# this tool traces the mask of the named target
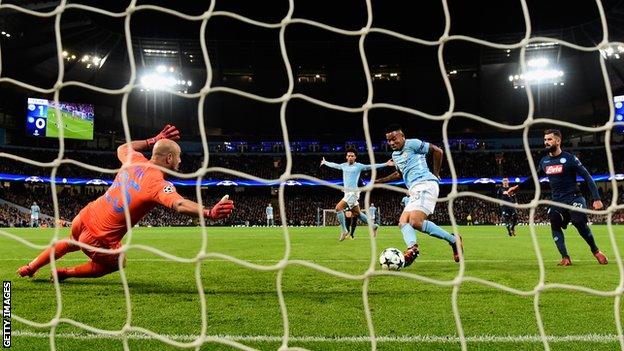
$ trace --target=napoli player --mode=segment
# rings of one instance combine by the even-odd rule
[[[172,184],[164,179],[163,172],[149,165],[157,165],[176,172],[180,163],[180,147],[174,140],[179,140],[179,133],[175,126],[168,125],[156,136],[147,140],[135,141],[121,145],[117,150],[118,159],[126,166],[116,175],[115,180],[107,192],[84,207],[73,220],[69,238],[94,247],[113,250],[121,247],[121,241],[127,230],[122,191],[124,192],[127,200],[131,226],[133,226],[158,204],[171,208],[179,213],[196,217],[201,216],[212,219],[224,218],[232,214],[233,202],[224,198],[211,209],[203,209],[198,204],[179,195]],[[57,268],[57,274],[59,281],[72,277],[87,278],[99,277],[119,270],[119,254],[100,253],[83,248],[81,249],[91,259],[84,264],[73,267]],[[19,268],[17,272],[22,277],[27,276],[31,277],[42,267],[50,262],[50,255],[52,251],[56,260],[68,253],[80,250],[81,247],[65,241],[61,241],[45,250],[29,264]],[[153,148],[151,159],[147,160],[139,151],[149,150]]]
[[[548,176],[552,194],[552,200],[561,203],[580,208],[587,208],[586,200],[581,194],[576,181],[577,174],[584,178],[588,185],[593,199],[592,207],[597,210],[603,207],[598,189],[590,174],[577,157],[561,149],[562,136],[560,131],[555,129],[547,129],[544,133],[544,145],[548,154],[541,159],[539,166],[539,174]],[[607,258],[598,248],[588,223],[587,214],[553,206],[552,206],[547,210],[550,218],[552,235],[558,250],[563,258],[558,265],[565,266],[571,265],[571,260],[566,248],[563,231],[570,222],[575,226],[581,236],[589,246],[592,253],[600,264],[608,264]],[[512,195],[518,190],[519,184],[509,189],[507,193]]]
[[[517,212],[515,208],[510,206],[505,205],[501,205],[501,221],[504,222],[509,236],[516,236],[515,227],[518,221]],[[509,178],[502,178],[502,186],[497,189],[497,198],[504,201],[512,203],[517,203],[516,195],[509,195],[508,191],[509,189]]]
[[[366,165],[356,162],[356,150],[348,150],[346,153],[346,162],[339,164],[326,161],[324,157],[319,165],[341,170],[343,173],[344,197],[338,203],[335,208],[336,213],[340,224],[341,230],[339,241],[343,241],[349,234],[346,222],[345,209],[350,209],[355,217],[362,221],[364,224],[368,224],[368,219],[366,215],[360,211],[358,200],[360,195],[358,188],[358,182],[361,172],[366,170],[370,170],[374,167],[379,168],[390,166],[390,161],[383,163],[372,165]],[[374,223],[374,235],[376,236],[378,225]]]
[[[404,251],[405,266],[410,266],[419,254],[419,247],[417,243],[416,230],[447,241],[453,250],[453,260],[459,263],[458,238],[443,229],[427,219],[434,211],[439,192],[439,175],[443,154],[443,150],[432,144],[416,139],[406,139],[401,127],[395,124],[388,127],[386,131],[386,138],[388,143],[393,150],[392,159],[397,169],[392,175],[376,180],[381,183],[396,180],[403,178],[406,186],[409,190],[409,200],[400,218],[399,223],[404,240],[408,248]],[[426,157],[429,153],[433,155],[433,173],[428,167]]]

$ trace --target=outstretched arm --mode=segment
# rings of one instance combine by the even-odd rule
[[[341,168],[340,164],[335,163],[327,161],[326,161],[324,157],[323,157],[321,161],[320,166],[322,166],[324,165],[328,167],[341,170],[343,168]]]
[[[158,140],[165,139],[176,140],[180,140],[180,134],[176,127],[172,125],[167,124],[159,134],[151,138],[145,140],[141,140],[131,141],[123,144],[118,147],[117,152],[118,159],[122,162],[126,162],[126,157],[129,152],[136,151],[141,151],[150,150]]]
[[[208,219],[218,219],[227,218],[232,212],[234,208],[233,201],[228,199],[229,198],[225,197],[211,208],[203,208],[196,202],[186,199],[180,199],[175,202],[172,207],[178,213],[194,217],[199,217],[200,215]]]
[[[395,171],[395,172],[385,177],[380,178],[375,181],[377,183],[385,183],[397,180],[400,180],[402,177],[401,173],[399,171]]]
[[[377,169],[385,167],[392,166],[393,164],[391,160],[389,160],[384,163],[372,164],[367,164],[369,165],[363,164],[362,166],[362,170],[370,170],[373,168]]]

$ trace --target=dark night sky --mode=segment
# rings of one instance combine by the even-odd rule
[[[279,49],[278,29],[265,29],[224,17],[215,17],[209,21],[206,34],[208,50],[214,72],[213,86],[227,86],[268,97],[280,97],[287,89],[287,77]],[[528,111],[525,91],[514,90],[506,78],[518,70],[518,50],[513,50],[508,57],[498,51],[461,40],[445,43],[444,58],[447,70],[458,69],[460,73],[451,80],[456,102],[455,110],[474,113],[505,123],[521,123]],[[288,55],[295,72],[318,71],[326,75],[328,82],[320,84],[295,84],[294,91],[331,103],[352,107],[362,106],[366,99],[365,77],[358,49],[358,37],[340,35],[302,24],[291,24],[285,30]],[[366,39],[365,48],[370,69],[376,70],[381,65],[401,72],[400,82],[374,82],[374,102],[388,102],[439,115],[448,109],[449,100],[438,65],[437,47],[424,46],[372,32]],[[110,57],[98,72],[85,71],[76,65],[66,65],[66,78],[112,89],[123,87],[130,75],[122,20],[80,10],[67,10],[61,18],[63,47],[78,52],[100,52]],[[562,47],[557,62],[566,73],[566,87],[535,90],[537,114],[589,125],[606,122],[608,104],[599,68],[598,52],[587,53]],[[12,40],[2,39],[2,75],[45,87],[53,86],[57,73],[56,50],[52,21],[5,10],[0,11],[0,26],[13,32]],[[520,1],[455,1],[449,2],[452,35],[467,35],[502,43],[517,41],[524,36],[525,27]],[[263,103],[224,93],[214,93],[207,97],[204,109],[207,127],[231,136],[280,136],[279,105]],[[593,46],[603,38],[595,1],[532,1],[528,3],[533,31],[540,35],[557,35],[578,45]],[[372,1],[373,25],[428,40],[437,40],[445,27],[441,1],[378,1]],[[138,130],[156,128],[166,120],[176,123],[189,135],[197,135],[198,99],[187,99],[161,94],[155,97],[137,91],[130,97],[130,125]],[[333,111],[299,100],[291,100],[287,110],[289,129],[294,138],[319,137],[337,135],[362,136],[362,115]],[[131,16],[131,29],[136,52],[139,39],[170,41],[198,49],[200,23],[153,11],[138,11]],[[350,30],[357,30],[366,24],[365,1],[297,0],[293,17],[305,18]],[[121,98],[72,87],[61,90],[62,100],[96,103],[96,127],[99,132],[121,129],[120,115]],[[288,10],[288,1],[216,1],[215,10],[235,12],[259,21],[279,22]],[[400,112],[378,109],[370,113],[371,126],[376,129],[395,121],[435,135],[441,134],[441,124]],[[0,108],[19,115],[25,107],[25,97],[38,95],[4,83],[0,87]],[[610,41],[624,41],[624,1],[602,1],[609,21]],[[193,15],[201,14],[208,9],[208,2],[174,1],[139,1],[138,4],[155,4]],[[181,66],[185,76],[194,80],[191,91],[199,89],[206,78],[205,64],[196,61]],[[493,129],[459,117],[450,123],[452,133],[491,133]],[[622,92],[623,60],[608,60],[607,64],[615,93]],[[231,71],[244,71],[254,75],[253,83],[238,84],[223,78]],[[115,1],[80,1],[112,11],[123,11],[129,2]],[[12,0],[3,3],[29,4],[36,2]]]

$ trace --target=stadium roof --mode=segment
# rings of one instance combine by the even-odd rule
[[[287,78],[279,50],[278,29],[264,29],[227,17],[218,16],[209,20],[206,28],[206,41],[214,75],[213,85],[227,86],[268,97],[280,97],[287,87]],[[366,86],[357,45],[359,37],[340,35],[303,24],[290,24],[285,32],[288,54],[296,76],[306,78],[295,82],[295,90],[325,101],[351,107],[361,106],[366,97]],[[518,70],[518,50],[507,51],[454,40],[445,45],[444,58],[456,99],[456,109],[482,115],[506,123],[519,123],[527,116],[526,94],[517,90],[505,79]],[[448,99],[438,67],[437,48],[420,45],[377,33],[367,35],[365,46],[370,68],[382,78],[375,82],[375,101],[393,103],[433,114],[443,113],[448,107]],[[63,48],[69,58],[65,63],[65,80],[75,80],[111,89],[121,88],[130,76],[123,19],[77,9],[67,9],[60,18]],[[199,40],[201,21],[188,21],[159,11],[142,10],[132,13],[130,24],[133,50],[139,73],[162,66],[173,69],[185,82],[194,82],[183,88],[190,92],[198,91],[207,77]],[[565,87],[545,89],[536,95],[536,115],[560,118],[586,125],[603,124],[608,108],[597,52],[588,53],[557,46],[552,53],[566,73]],[[41,86],[52,87],[57,77],[56,45],[54,39],[54,18],[39,18],[5,8],[0,11],[0,29],[12,35],[0,37],[2,52],[2,77],[10,77]],[[534,36],[546,36],[585,46],[595,46],[603,37],[596,2],[588,0],[576,2],[527,0]],[[523,37],[525,28],[520,2],[487,0],[478,3],[457,0],[449,2],[451,34],[467,35],[499,43],[517,42]],[[245,135],[258,133],[280,135],[279,105],[269,106],[228,94],[211,94],[206,103],[207,125],[217,133]],[[372,1],[373,25],[427,40],[437,40],[445,27],[442,2],[392,2]],[[143,96],[137,93],[130,107],[131,115],[140,116],[130,121],[138,126],[155,127],[171,115],[185,129],[196,130],[197,100]],[[356,30],[366,25],[365,1],[295,1],[293,17],[310,19],[348,30]],[[299,118],[289,120],[295,133],[331,133],[323,124],[349,132],[354,128],[361,134],[361,119],[299,101],[292,101],[288,109]],[[288,11],[288,0],[276,1],[216,1],[215,11],[231,11],[258,21],[278,23]],[[63,88],[62,95],[65,100],[97,103],[98,118],[112,119],[116,129],[120,129],[120,99],[76,88]],[[610,41],[624,41],[624,0],[602,2],[607,18]],[[209,2],[175,1],[139,1],[136,5],[151,4],[162,6],[190,15],[200,15],[208,9]],[[404,121],[440,131],[440,123],[420,120],[394,111],[374,111],[372,124],[393,120]],[[3,83],[0,87],[5,97],[0,103],[4,110],[19,112],[23,105],[18,97],[32,94]],[[612,87],[616,93],[624,91],[624,62],[623,58],[606,60]],[[2,2],[37,11],[52,11],[59,1],[11,1]],[[113,12],[123,12],[130,1],[79,1]],[[450,125],[451,132],[483,131],[471,121],[459,119]],[[112,124],[96,123],[96,128],[102,132]]]

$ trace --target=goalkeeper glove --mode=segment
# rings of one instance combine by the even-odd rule
[[[167,124],[159,134],[153,137],[146,140],[149,147],[151,147],[158,141],[162,139],[177,140],[181,139],[180,138],[180,134],[176,127],[172,125]]]
[[[204,209],[204,217],[212,219],[221,219],[226,218],[230,216],[234,207],[232,200],[222,200],[216,204],[210,209]]]

